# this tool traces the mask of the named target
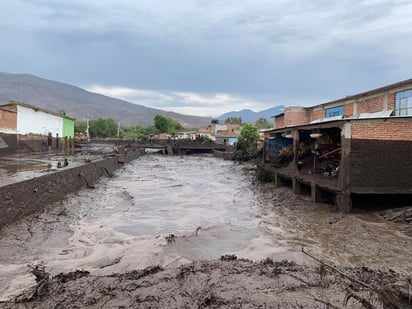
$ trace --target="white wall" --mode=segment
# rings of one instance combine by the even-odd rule
[[[215,134],[219,131],[227,131],[228,127],[227,124],[213,124],[212,127],[212,133]]]
[[[36,111],[30,108],[18,105],[17,106],[17,133],[23,135],[32,133],[33,134],[37,134],[46,135],[50,132],[54,138],[55,137],[57,132],[61,138],[62,137],[63,123],[63,118],[55,115],[50,114],[40,111]]]

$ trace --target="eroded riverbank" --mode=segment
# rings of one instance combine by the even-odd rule
[[[144,156],[121,168],[112,179],[102,179],[93,190],[83,190],[69,197],[65,202],[49,206],[44,213],[27,218],[17,225],[6,228],[3,232],[0,241],[0,293],[3,299],[20,293],[22,289],[35,285],[35,280],[28,265],[42,264],[53,277],[62,272],[68,272],[83,268],[94,276],[131,271],[157,265],[169,270],[193,261],[218,258],[222,255],[232,253],[239,257],[258,261],[269,257],[276,261],[286,259],[311,268],[319,266],[316,262],[301,253],[302,247],[326,261],[342,267],[359,267],[366,266],[376,269],[393,269],[405,275],[412,274],[412,257],[411,238],[399,232],[399,225],[384,221],[378,214],[366,213],[357,213],[341,216],[333,212],[328,205],[315,205],[300,196],[295,196],[288,188],[276,188],[271,184],[255,184],[250,167],[210,157],[190,157]],[[168,243],[166,237],[170,234],[175,235],[175,241]]]

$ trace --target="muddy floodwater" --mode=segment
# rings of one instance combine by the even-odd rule
[[[25,219],[18,224],[4,229],[0,237],[0,299],[5,299],[36,283],[28,266],[43,265],[51,275],[82,269],[97,275],[104,275],[159,265],[165,268],[172,268],[195,260],[214,259],[226,254],[235,254],[241,258],[260,260],[269,257],[276,261],[287,259],[298,263],[311,265],[316,263],[301,252],[302,248],[327,262],[341,266],[366,266],[377,269],[393,269],[404,274],[412,274],[412,238],[401,233],[398,224],[384,221],[378,214],[359,211],[352,214],[342,215],[335,213],[331,205],[312,204],[306,196],[295,196],[289,188],[277,188],[270,184],[255,183],[252,166],[205,156],[172,156],[146,155],[132,162],[117,171],[113,178],[104,178],[92,189],[85,189],[68,197],[65,202],[49,206],[45,212]]]

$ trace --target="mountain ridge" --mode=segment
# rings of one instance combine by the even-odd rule
[[[177,113],[148,107],[96,93],[90,92],[80,87],[39,77],[29,74],[16,74],[0,72],[0,102],[6,103],[9,101],[19,101],[55,112],[64,111],[68,116],[73,117],[77,120],[82,121],[86,120],[88,116],[92,119],[103,118],[112,118],[116,121],[126,125],[140,125],[147,126],[153,124],[153,119],[157,114],[172,118],[180,122],[184,127],[191,128],[206,126],[211,122],[212,117],[206,117],[187,115]]]
[[[284,105],[280,105],[271,108],[256,112],[253,111],[249,109],[245,109],[238,111],[232,111],[225,113],[218,117],[216,118],[223,121],[229,117],[241,117],[243,123],[254,123],[260,118],[264,118],[268,120],[269,122],[273,122],[273,121],[272,117],[283,112],[285,107]]]

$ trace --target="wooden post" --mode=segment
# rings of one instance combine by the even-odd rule
[[[301,187],[299,183],[297,182],[296,178],[292,178],[292,189],[295,194],[300,194],[301,192]]]
[[[317,186],[315,182],[311,182],[311,196],[312,202],[316,203],[320,202],[320,199],[321,191],[318,186]]]
[[[272,174],[272,177],[275,187],[279,187],[280,186],[280,182],[278,176],[278,175],[276,172]]]

